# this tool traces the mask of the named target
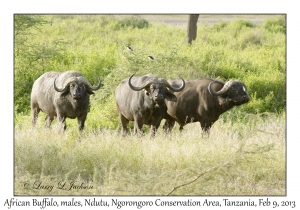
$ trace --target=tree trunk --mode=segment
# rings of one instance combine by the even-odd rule
[[[197,23],[199,15],[200,14],[190,14],[189,16],[187,30],[187,43],[189,44],[193,43],[191,42],[196,39],[197,33]]]

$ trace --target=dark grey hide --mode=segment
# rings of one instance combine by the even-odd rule
[[[157,130],[166,112],[165,98],[168,101],[177,101],[176,96],[171,92],[178,92],[183,90],[185,86],[185,82],[181,77],[181,85],[177,88],[172,87],[165,79],[159,78],[153,75],[149,74],[148,75],[137,77],[133,77],[133,75],[129,78],[123,80],[116,89],[115,93],[116,97],[116,102],[118,109],[120,119],[122,126],[122,132],[124,136],[128,131],[127,125],[129,121],[134,121],[134,131],[139,137],[142,133],[141,129],[144,124],[151,126],[151,136],[154,137]]]
[[[101,82],[99,76],[98,78],[99,84],[94,88],[90,83],[81,73],[74,71],[67,71],[65,72],[48,72],[40,76],[34,83],[32,88],[31,99],[32,125],[35,126],[38,115],[40,111],[41,111],[47,114],[46,119],[46,127],[50,127],[50,124],[56,116],[61,125],[61,129],[64,131],[66,128],[66,118],[70,118],[72,119],[77,118],[78,122],[78,126],[79,130],[83,130],[85,121],[87,116],[89,101],[90,94],[94,94],[93,91],[97,90],[101,87]]]
[[[248,102],[249,98],[246,86],[242,82],[231,80],[225,83],[211,79],[199,79],[195,80],[186,81],[186,86],[184,90],[178,93],[174,93],[177,98],[177,102],[170,101],[166,101],[168,115],[165,115],[166,122],[163,127],[166,132],[171,131],[176,121],[180,126],[179,130],[182,130],[184,125],[194,122],[200,122],[202,130],[207,133],[214,122],[218,120],[219,116],[235,106],[238,106]],[[168,82],[175,87],[177,87],[179,82],[173,80]]]

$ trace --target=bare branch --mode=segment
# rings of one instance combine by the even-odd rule
[[[215,166],[204,172],[195,177],[192,181],[188,182],[178,186],[176,186],[167,194],[166,194],[167,196],[172,194],[173,192],[179,188],[180,188],[193,183],[199,179],[199,178],[212,171],[221,166],[225,165],[229,163],[229,161],[226,161],[226,162]]]

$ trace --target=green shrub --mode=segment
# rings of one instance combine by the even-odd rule
[[[129,27],[141,29],[150,27],[149,26],[149,22],[146,20],[139,17],[141,16],[135,15],[133,16],[131,16],[123,18],[119,20],[118,19],[118,24],[122,27]]]
[[[275,33],[279,32],[285,34],[286,34],[286,18],[284,17],[278,17],[274,19],[268,19],[264,21],[263,26],[265,29],[273,33]]]
[[[273,75],[268,78],[256,77],[248,77],[245,82],[249,90],[251,99],[248,107],[253,107],[246,111],[253,112],[255,108],[256,110],[254,113],[258,112],[259,113],[271,111],[269,112],[277,112],[285,109],[286,105],[286,89],[285,78],[277,78]]]
[[[225,28],[228,24],[227,22],[223,21],[219,21],[218,23],[214,24],[211,28],[212,32],[219,32]]]
[[[254,23],[253,25],[250,21],[238,19],[236,20],[234,20],[229,23],[226,28],[226,31],[234,38],[238,37],[242,31],[248,28],[252,28],[254,27]]]
[[[114,95],[110,95],[105,101],[105,102],[101,101],[97,101],[95,100],[91,102],[91,110],[88,116],[87,124],[94,129],[116,129],[119,125],[120,124],[115,100]]]

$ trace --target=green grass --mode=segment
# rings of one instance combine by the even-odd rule
[[[265,116],[247,115],[239,122],[220,119],[212,128],[209,138],[205,136],[201,139],[199,123],[187,125],[181,134],[176,126],[173,134],[165,135],[160,128],[156,138],[150,139],[146,136],[141,138],[131,135],[123,138],[118,130],[88,130],[79,136],[76,126],[70,126],[64,134],[60,134],[55,127],[51,130],[40,128],[34,130],[17,125],[15,129],[15,195],[165,195],[171,192],[174,187],[182,185],[198,178],[192,183],[174,190],[171,195],[285,195],[286,185],[285,132],[285,115],[277,116],[272,113]],[[58,189],[57,185],[59,182],[74,183],[93,187],[92,189],[76,190],[69,191]],[[33,182],[41,182],[45,185],[54,185],[53,190],[38,190],[33,187]],[[24,182],[31,184],[24,188]],[[24,119],[22,124],[30,119]]]

